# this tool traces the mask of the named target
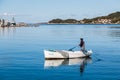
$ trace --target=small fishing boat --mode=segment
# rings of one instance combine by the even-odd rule
[[[44,50],[44,53],[45,59],[63,59],[76,58],[87,57],[91,56],[92,52],[92,50],[86,51],[76,51],[62,50]]]

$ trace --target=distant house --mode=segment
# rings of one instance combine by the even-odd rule
[[[4,19],[0,19],[0,27],[4,27],[5,23],[5,20]]]
[[[12,19],[11,26],[16,26],[16,23],[14,17]]]

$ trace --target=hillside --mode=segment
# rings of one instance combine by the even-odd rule
[[[66,23],[64,24],[120,24],[120,12],[114,12],[116,13],[112,13],[106,16],[95,17],[95,18],[90,19],[84,18],[83,20],[69,19],[64,20],[62,19],[54,19],[48,22],[50,24],[54,23],[52,24],[56,23],[55,24],[57,23],[58,24]]]

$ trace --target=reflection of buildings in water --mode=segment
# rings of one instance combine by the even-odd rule
[[[117,26],[112,26],[107,28],[116,29],[120,29],[120,26],[118,25],[119,26],[115,25]]]
[[[109,33],[111,37],[120,37],[120,30],[111,30],[113,31],[109,31],[111,32]]]
[[[111,37],[120,37],[120,26],[111,26],[113,27],[108,27],[110,28],[109,32],[108,32]]]
[[[11,35],[13,36],[15,34],[16,28],[14,27],[0,27],[0,36],[5,36],[3,37]]]
[[[118,44],[120,41],[120,26],[118,25],[110,27],[109,26],[108,35],[111,39],[113,43],[114,42]]]
[[[92,59],[90,58],[77,58],[73,59],[66,59],[52,60],[45,60],[44,65],[45,70],[47,68],[48,69],[52,67],[56,67],[64,65],[80,65],[80,72],[83,73],[86,65],[89,63],[92,63]]]

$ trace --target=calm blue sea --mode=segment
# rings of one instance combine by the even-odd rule
[[[1,28],[0,26],[0,80],[58,80],[56,79],[63,80],[120,80],[120,25],[56,25],[47,25],[43,24],[45,25],[41,25],[38,27],[9,27]],[[93,55],[89,58],[70,59],[64,60],[65,59],[59,60],[45,60],[44,58],[43,49],[64,50],[62,49],[67,50],[79,44],[79,41],[81,37],[85,39],[84,40],[86,44],[86,49],[90,49],[93,50]],[[79,47],[78,47],[73,50],[80,50]]]

